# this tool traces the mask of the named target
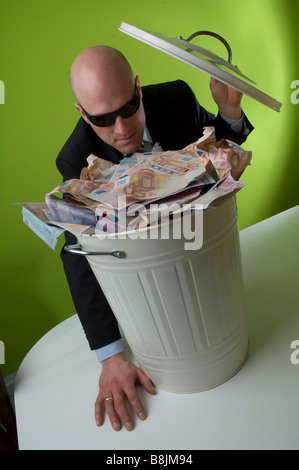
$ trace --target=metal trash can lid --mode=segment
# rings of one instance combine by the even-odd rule
[[[126,23],[122,22],[118,29],[123,32],[184,62],[220,81],[276,111],[280,111],[281,103],[258,89],[255,82],[241,73],[237,66],[232,65],[232,54],[231,49],[226,40],[217,34],[209,31],[198,31],[185,40],[181,37],[170,38],[159,33],[155,33],[146,31]],[[228,53],[228,61],[199,46],[189,43],[193,38],[201,34],[205,34],[213,36],[220,40],[226,46]]]

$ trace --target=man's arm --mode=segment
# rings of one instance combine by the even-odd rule
[[[253,127],[243,112],[241,107],[242,93],[232,88],[213,78],[211,78],[210,87],[213,98],[218,107],[218,116],[214,119],[214,124],[217,140],[224,138],[231,140],[240,145],[244,142],[253,129]]]
[[[147,126],[154,142],[159,142],[163,150],[178,150],[184,148],[201,137],[205,127],[215,127],[217,141],[224,138],[232,141],[240,145],[245,141],[249,134],[254,129],[244,113],[241,119],[244,124],[244,128],[236,129],[234,123],[232,126],[231,121],[236,121],[235,116],[241,117],[240,106],[240,101],[241,95],[237,91],[237,100],[234,104],[234,95],[233,93],[226,98],[225,94],[228,87],[223,84],[213,90],[217,104],[220,108],[217,116],[201,106],[193,91],[187,83],[181,80],[163,83],[158,85],[150,85],[143,88],[143,101],[147,119]]]
[[[145,419],[146,415],[136,390],[136,384],[141,384],[150,394],[155,394],[155,390],[149,378],[137,367],[126,359],[120,343],[120,334],[117,321],[85,257],[80,256],[65,252],[63,248],[61,255],[64,268],[75,307],[91,349],[95,350],[102,366],[102,370],[99,380],[100,389],[95,404],[95,421],[100,426],[103,422],[105,408],[114,429],[118,430],[123,426],[130,431],[133,427],[133,421],[126,406],[128,401],[140,419]],[[80,177],[81,168],[86,164],[86,157],[91,153],[98,154],[95,145],[87,148],[82,144],[86,139],[89,143],[94,136],[85,135],[85,125],[81,119],[76,129],[57,159],[57,166],[64,180]],[[66,244],[76,244],[76,239],[71,233],[65,232]],[[117,160],[117,155],[112,155],[111,160]],[[113,397],[113,400],[104,401],[108,397]],[[115,344],[116,348],[109,346]]]
[[[75,255],[67,252],[62,249],[61,253],[61,257],[75,308],[82,325],[91,349],[95,350],[119,339],[120,335],[117,322],[111,309],[86,258],[82,256]],[[98,155],[106,151],[106,148],[88,124],[81,118],[80,118],[73,132],[61,150],[56,161],[57,168],[62,176],[64,181],[75,178],[76,179],[80,178],[80,174],[83,167],[87,165],[86,158],[92,153]],[[76,237],[68,232],[65,232],[65,236],[66,244],[70,245],[76,243]],[[118,154],[111,151],[108,159],[115,162],[119,161]]]
[[[86,258],[74,254],[68,253],[62,249],[61,253],[61,257],[70,290],[75,307],[90,347],[93,350],[100,348],[121,338],[116,319],[106,298],[102,291],[98,282]],[[66,244],[72,244],[76,243],[76,239],[71,233],[65,232]]]

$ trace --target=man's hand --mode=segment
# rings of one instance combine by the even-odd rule
[[[240,118],[242,114],[241,105],[242,93],[230,87],[219,81],[214,78],[211,78],[210,87],[213,98],[217,105],[222,116],[228,119],[236,120]]]
[[[141,369],[137,367],[126,359],[123,352],[102,361],[102,372],[99,381],[100,390],[95,405],[95,419],[98,426],[102,426],[104,419],[104,408],[105,408],[110,420],[113,429],[117,431],[121,429],[122,425],[128,430],[133,430],[133,422],[127,408],[126,398],[139,418],[144,421],[146,414],[136,390],[135,384],[140,383],[148,393],[153,394],[157,393],[150,379],[143,373]],[[109,400],[104,400],[109,397]]]

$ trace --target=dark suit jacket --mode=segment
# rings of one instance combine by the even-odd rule
[[[179,150],[202,137],[203,128],[210,125],[215,128],[217,140],[224,138],[240,144],[245,141],[246,136],[235,133],[227,123],[218,114],[217,118],[200,106],[193,92],[184,81],[177,81],[143,87],[143,102],[145,111],[147,127],[154,142],[159,142],[163,150]],[[83,257],[67,253],[62,249],[61,256],[74,303],[91,349],[96,349],[104,346],[120,338],[117,322],[104,295],[101,290],[86,259]],[[123,158],[122,154],[102,141],[85,121],[81,118],[70,137],[60,152],[56,162],[64,181],[73,178],[79,178],[81,169],[87,165],[86,159],[91,153],[117,164]],[[66,244],[76,243],[75,237],[66,232]],[[253,128],[245,116],[246,126],[251,132]]]

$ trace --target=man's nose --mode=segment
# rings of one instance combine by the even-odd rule
[[[126,135],[129,123],[129,119],[125,118],[122,117],[118,115],[115,122],[114,127],[116,133],[122,135]]]

